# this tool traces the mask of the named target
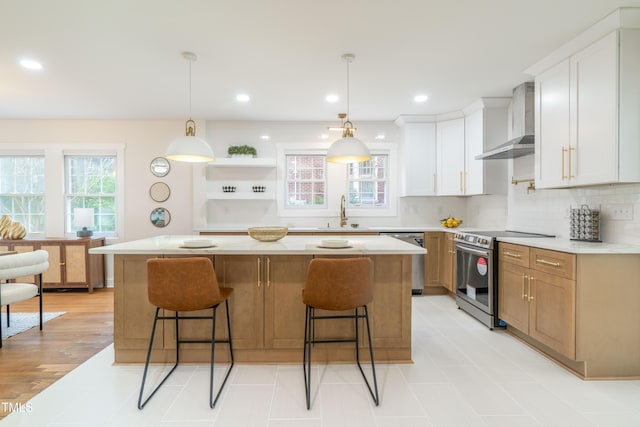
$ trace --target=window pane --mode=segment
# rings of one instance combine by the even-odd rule
[[[74,208],[94,208],[94,226],[91,230],[107,235],[113,235],[116,231],[116,156],[67,156],[65,160],[66,168],[65,172],[66,178],[66,232],[78,231],[79,227],[73,225]]]
[[[287,174],[286,172],[287,180],[285,189],[286,193],[285,197],[286,201],[285,206],[291,208],[321,208],[325,207],[325,191],[326,185],[325,160],[323,155],[286,155]]]
[[[351,206],[377,208],[383,208],[387,207],[387,165],[388,157],[385,155],[374,155],[370,161],[350,164],[348,170],[349,175],[348,192],[349,196],[348,205]]]
[[[25,227],[28,233],[44,232],[44,156],[0,156],[0,214],[9,216],[15,221],[21,222]]]

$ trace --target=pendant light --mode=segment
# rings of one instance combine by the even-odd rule
[[[177,138],[169,145],[165,157],[170,160],[185,162],[209,162],[214,160],[214,154],[210,145],[202,139],[196,136],[196,124],[191,118],[191,63],[197,60],[197,54],[190,52],[182,52],[183,58],[187,60],[189,64],[189,118],[185,124],[185,135]]]
[[[367,161],[371,159],[370,151],[365,144],[354,136],[355,129],[352,123],[349,119],[349,65],[355,58],[354,54],[347,53],[342,55],[342,60],[347,63],[347,107],[346,120],[343,124],[343,131],[342,138],[334,141],[328,150],[326,157],[326,162],[343,163],[354,163]]]

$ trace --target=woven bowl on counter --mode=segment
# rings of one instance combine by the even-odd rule
[[[266,226],[264,227],[252,227],[248,228],[248,233],[250,237],[259,241],[266,242],[270,242],[279,240],[285,236],[288,232],[288,228],[280,226]]]

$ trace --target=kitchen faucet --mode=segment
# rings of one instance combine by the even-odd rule
[[[346,216],[345,207],[346,203],[346,199],[344,195],[341,196],[340,207],[340,227],[344,227],[347,223],[348,218]]]

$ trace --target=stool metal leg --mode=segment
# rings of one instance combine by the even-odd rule
[[[145,384],[153,345],[158,316],[160,308],[156,308],[152,330],[148,349],[142,381],[138,401],[138,409],[142,409],[169,377],[177,367],[179,362],[178,358],[179,352],[178,327],[178,312],[175,313],[176,331],[176,361],[175,363],[169,372],[155,388],[143,403],[142,401]]]
[[[310,409],[310,400],[311,386],[310,382],[311,370],[310,364],[311,360],[311,328],[312,322],[311,317],[313,308],[306,306],[305,319],[304,345],[303,358],[303,369],[304,373],[305,389],[306,401],[307,409]]]
[[[211,356],[210,379],[210,407],[213,409],[219,398],[234,365],[234,360],[231,334],[229,310],[228,300],[225,300],[226,314],[228,334],[228,340],[220,340],[216,341],[215,337],[216,323],[216,315],[218,306],[213,307],[212,328]],[[222,343],[227,342],[229,346],[230,362],[230,366],[227,368],[225,376],[214,399],[213,395],[214,383],[214,373],[215,345],[217,341]]]
[[[371,365],[374,385],[375,395],[366,377],[358,359],[358,365],[363,376],[363,377],[376,406],[379,406],[379,398],[377,380],[373,353],[369,320],[368,314],[368,310],[367,305],[363,306],[364,310],[364,316],[366,323],[368,337]]]

